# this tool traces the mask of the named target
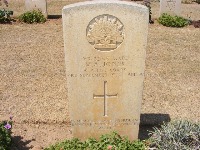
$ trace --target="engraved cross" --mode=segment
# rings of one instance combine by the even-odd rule
[[[107,98],[111,98],[116,97],[119,95],[117,94],[111,95],[107,94],[107,81],[104,81],[104,94],[102,95],[97,95],[93,94],[93,98],[103,98],[104,100],[104,115],[102,115],[106,117],[107,115]]]

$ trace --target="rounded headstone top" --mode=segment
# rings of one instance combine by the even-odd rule
[[[117,4],[126,6],[127,7],[135,7],[140,8],[144,11],[148,12],[149,11],[147,7],[143,5],[132,2],[117,0],[94,0],[92,1],[78,2],[79,3],[70,4],[63,7],[63,12],[66,9],[77,8],[75,7],[85,6],[103,4],[114,4],[118,5]]]

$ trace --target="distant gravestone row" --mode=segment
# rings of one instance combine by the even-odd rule
[[[135,3],[113,0],[111,1],[104,0],[100,1],[95,1],[72,4],[64,7],[62,11],[64,39],[64,45],[66,65],[67,81],[69,108],[73,136],[83,139],[90,137],[98,137],[102,134],[112,131],[116,131],[123,135],[129,136],[130,139],[137,139],[138,135],[140,119],[140,110],[142,97],[144,73],[147,39],[148,22],[149,12],[147,7]]]
[[[160,15],[164,13],[168,13],[167,14],[180,16],[181,10],[181,0],[160,0]]]
[[[45,17],[47,18],[48,14],[47,13],[47,4],[46,0],[25,0],[25,5],[26,11],[36,10],[40,10]]]
[[[160,0],[160,15],[164,13],[166,13],[172,15],[177,15],[179,16],[181,12],[181,0]],[[41,10],[44,16],[47,17],[47,4],[46,0],[25,0],[25,6],[27,11],[34,10],[39,10],[37,9]]]

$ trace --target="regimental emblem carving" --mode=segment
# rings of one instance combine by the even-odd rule
[[[91,20],[87,28],[86,33],[87,39],[90,44],[96,49],[102,51],[110,51],[115,49],[123,42],[124,38],[124,26],[120,20],[112,15],[105,14],[103,15],[98,16]]]

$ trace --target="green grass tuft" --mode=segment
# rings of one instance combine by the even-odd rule
[[[37,10],[39,11],[35,10],[32,10],[34,11],[29,11],[24,13],[19,16],[19,20],[20,22],[24,22],[29,24],[36,23],[42,23],[46,22],[46,18],[44,16],[41,11]]]
[[[190,22],[188,22],[190,21],[182,17],[176,16],[172,16],[166,13],[164,13],[158,18],[158,22],[163,25],[169,27],[183,27],[189,25]]]

